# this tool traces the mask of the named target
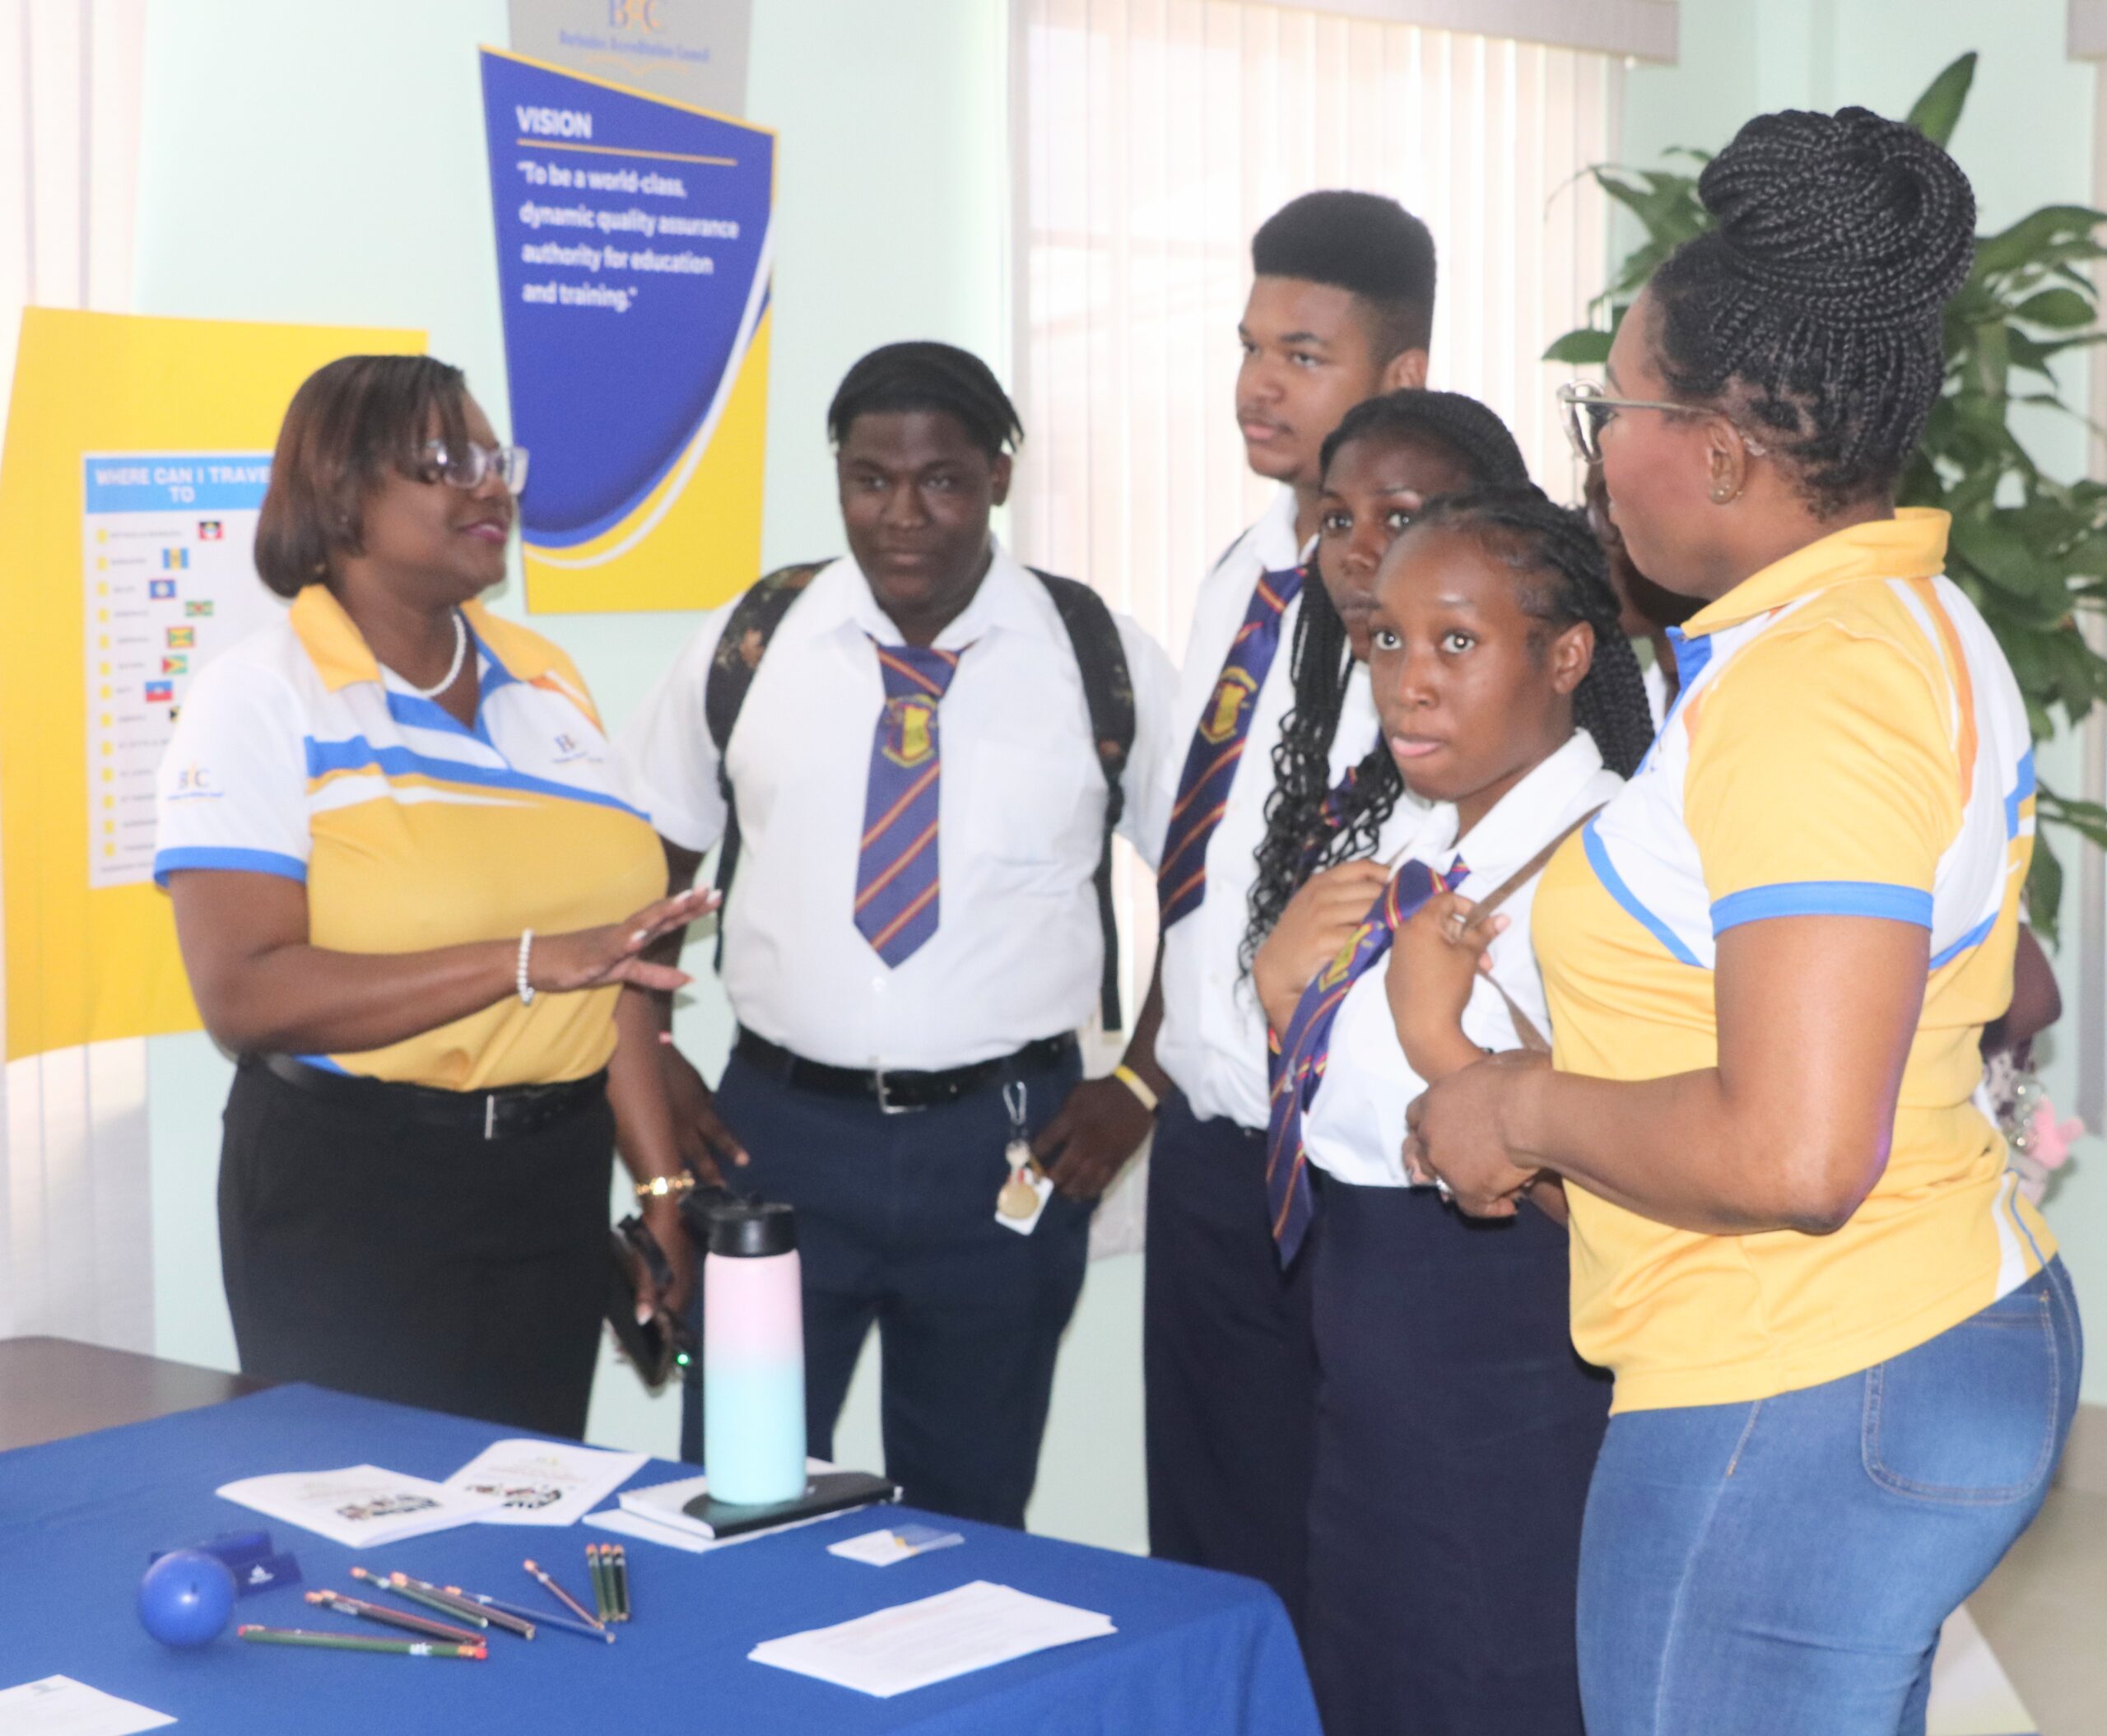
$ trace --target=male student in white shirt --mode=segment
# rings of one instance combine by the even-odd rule
[[[1093,1175],[1117,1167],[1098,1147],[1131,1138],[1134,1093],[1114,1079],[1081,1082],[1076,1033],[1100,1005],[1106,941],[1097,883],[1117,775],[1119,827],[1151,860],[1165,826],[1155,761],[1165,749],[1174,676],[1160,648],[1079,584],[1023,569],[989,533],[1021,434],[1014,408],[984,362],[948,345],[888,345],[852,367],[828,412],[849,556],[774,575],[709,617],[622,735],[625,762],[681,885],[733,827],[739,859],[722,917],[722,976],[740,1032],[714,1096],[670,1045],[666,1052],[685,1154],[700,1175],[796,1206],[802,1273],[809,1450],[825,1457],[860,1347],[874,1323],[880,1332],[886,1468],[915,1506],[1018,1526],[1033,1484],[1058,1346],[1084,1275]],[[1007,1155],[1067,1108],[1068,1126],[1044,1204]],[[683,1456],[700,1457],[700,1391],[691,1380],[684,1408]]]
[[[1266,1025],[1242,956],[1254,863],[1274,783],[1272,757],[1291,695],[1290,666],[1305,556],[1317,530],[1323,441],[1350,407],[1369,397],[1425,383],[1435,282],[1435,246],[1425,226],[1391,199],[1370,193],[1322,190],[1294,199],[1258,230],[1251,244],[1254,280],[1238,332],[1244,351],[1234,405],[1252,469],[1281,485],[1272,505],[1221,558],[1198,598],[1174,714],[1176,739],[1163,766],[1170,819],[1158,882],[1164,935],[1157,987],[1126,1059],[1137,1073],[1169,1076],[1151,1158],[1144,1324],[1148,1503],[1152,1553],[1262,1578],[1300,1619],[1314,1380],[1306,1276],[1280,1264],[1269,1225],[1264,1180],[1268,1091]],[[1356,676],[1333,740],[1333,783],[1374,747],[1378,728],[1365,677]]]

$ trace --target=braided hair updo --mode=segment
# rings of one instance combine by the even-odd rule
[[[1850,503],[1892,492],[1944,384],[1942,307],[1966,282],[1973,258],[1975,205],[1969,180],[1946,151],[1914,128],[1852,106],[1831,115],[1791,110],[1752,119],[1701,173],[1698,193],[1716,226],[1681,245],[1654,275],[1649,290],[1658,310],[1657,362],[1678,398],[1729,405],[1765,444],[1774,442],[1793,469],[1799,491],[1818,517],[1830,518]]]
[[[1330,788],[1330,756],[1353,666],[1348,631],[1314,571],[1304,583],[1291,650],[1292,699],[1272,755],[1273,788],[1265,810],[1266,833],[1258,847],[1242,956],[1247,966],[1297,890],[1318,869],[1373,853],[1403,787],[1394,762],[1379,740],[1351,772],[1341,793]],[[1474,398],[1449,392],[1407,389],[1364,401],[1349,411],[1322,445],[1320,468],[1328,474],[1339,450],[1365,438],[1418,444],[1443,453],[1468,474],[1472,486],[1527,483],[1527,464],[1512,435],[1497,414]]]
[[[1573,695],[1574,723],[1593,738],[1606,766],[1629,779],[1651,747],[1655,732],[1640,665],[1620,626],[1621,604],[1609,579],[1607,559],[1583,512],[1555,505],[1539,488],[1526,484],[1479,490],[1435,500],[1415,521],[1414,528],[1444,527],[1465,532],[1512,570],[1545,582],[1521,586],[1518,597],[1523,612],[1553,635],[1584,621],[1594,631],[1592,664]]]

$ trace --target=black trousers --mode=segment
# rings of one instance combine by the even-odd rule
[[[879,1333],[885,1468],[912,1506],[1021,1529],[1035,1480],[1060,1338],[1073,1311],[1085,1274],[1091,1208],[1054,1194],[1030,1236],[1022,1237],[993,1221],[1011,1125],[998,1085],[950,1104],[891,1115],[871,1103],[793,1088],[733,1054],[716,1092],[719,1111],[750,1152],[751,1166],[729,1178],[739,1189],[796,1207],[802,1276],[808,1451],[831,1459],[834,1431],[863,1344],[874,1324]],[[1050,1067],[1017,1069],[1033,1133],[1060,1108],[1081,1070],[1073,1055]],[[684,1394],[682,1457],[704,1459],[700,1366],[690,1369]],[[694,1322],[701,1328],[700,1283]]]
[[[1582,1362],[1569,1342],[1567,1233],[1529,1205],[1504,1222],[1466,1219],[1431,1190],[1346,1185],[1322,1178],[1322,1223],[1312,1241],[1314,1329],[1319,1368],[1305,1652],[1328,1736],[1581,1736],[1575,1651],[1575,1593],[1581,1519],[1612,1394],[1608,1376]]]
[[[1151,1550],[1157,1557],[1249,1575],[1272,1586],[1300,1627],[1304,1610],[1314,1375],[1309,1310],[1309,1252],[1283,1274],[1272,1235],[1264,1185],[1265,1136],[1225,1119],[1198,1119],[1180,1091],[1163,1102],[1150,1158],[1144,1304],[1146,1460]]]
[[[313,1096],[244,1060],[227,1104],[218,1192],[222,1271],[243,1372],[269,1381],[301,1381],[551,1435],[583,1436],[608,1284],[612,1117],[603,1096],[553,1126],[495,1141],[414,1125],[385,1109],[368,1115]]]

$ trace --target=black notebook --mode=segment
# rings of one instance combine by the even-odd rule
[[[709,1537],[719,1540],[772,1527],[879,1503],[898,1502],[901,1492],[899,1487],[880,1477],[866,1473],[842,1471],[821,1473],[809,1478],[802,1494],[780,1502],[747,1505],[722,1501],[706,1492],[686,1503],[681,1510]]]

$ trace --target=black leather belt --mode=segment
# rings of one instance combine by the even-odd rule
[[[270,1054],[252,1058],[277,1078],[310,1095],[375,1115],[393,1115],[416,1124],[496,1140],[548,1128],[589,1107],[604,1096],[607,1076],[604,1070],[583,1079],[557,1083],[507,1087],[483,1092],[459,1092],[418,1085],[380,1080],[319,1068],[286,1054]]]
[[[1006,1056],[960,1068],[941,1071],[862,1071],[809,1061],[743,1028],[737,1039],[736,1053],[745,1061],[790,1087],[820,1094],[874,1101],[883,1113],[902,1113],[950,1103],[1002,1082],[1013,1070],[1038,1069],[1057,1064],[1077,1052],[1077,1039],[1072,1033],[1036,1040]]]

